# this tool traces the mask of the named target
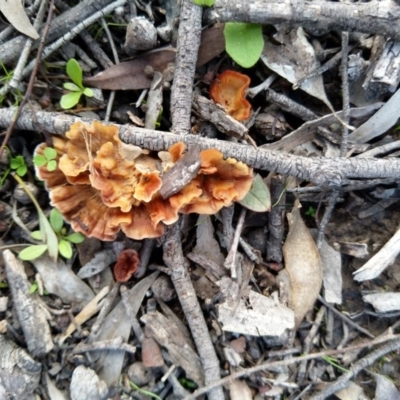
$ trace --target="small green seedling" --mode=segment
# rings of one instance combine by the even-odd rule
[[[205,6],[209,7],[213,6],[213,5],[215,1],[216,0],[193,0],[195,4],[199,5],[200,6]]]
[[[82,81],[82,70],[79,64],[76,59],[71,58],[67,63],[66,70],[67,74],[73,82],[68,82],[64,83],[63,87],[71,92],[62,96],[61,99],[60,104],[63,109],[69,109],[77,105],[83,93],[86,97],[93,97],[93,90],[89,88],[84,88]]]
[[[23,156],[19,155],[15,157],[12,157],[10,152],[8,148],[6,146],[5,149],[8,153],[10,158],[9,165],[9,166],[0,179],[0,187],[2,186],[5,180],[11,171],[14,170],[18,176],[23,177],[27,172],[28,168],[26,164],[25,160]]]
[[[54,148],[48,147],[47,146],[44,150],[43,155],[38,155],[34,156],[33,161],[35,165],[35,166],[40,167],[47,165],[47,170],[51,172],[52,171],[54,171],[57,167],[57,162],[55,159],[57,156],[57,152]]]
[[[309,206],[308,210],[305,213],[305,215],[307,215],[314,218],[316,214],[316,209],[314,207],[310,206]]]
[[[15,157],[12,157],[10,160],[10,168],[13,170],[15,170],[18,176],[22,177],[26,174],[28,169],[23,156],[19,155]]]
[[[343,367],[339,364],[338,360],[332,357],[328,356],[322,356],[322,359],[326,362],[344,373],[349,372],[349,370]]]
[[[50,214],[49,221],[50,225],[57,237],[59,254],[68,259],[72,257],[73,252],[71,244],[76,244],[81,243],[84,239],[84,235],[77,233],[67,234],[67,230],[64,226],[64,221],[61,213],[57,209],[53,209]],[[33,245],[23,250],[19,255],[20,258],[24,260],[31,260],[43,254],[47,249],[47,245]],[[35,231],[31,233],[32,238],[42,241],[43,239],[41,231]]]
[[[132,381],[129,381],[131,388],[143,395],[157,400],[161,400],[161,398],[157,395],[147,390],[142,389]]]
[[[238,64],[244,68],[249,68],[256,64],[261,56],[264,45],[264,41],[262,33],[262,26],[258,24],[240,23],[229,22],[225,24],[224,33],[226,44],[226,50],[230,57]]]

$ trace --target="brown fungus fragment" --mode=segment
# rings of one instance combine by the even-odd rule
[[[138,269],[140,260],[137,251],[133,249],[124,249],[120,254],[116,263],[114,267],[114,274],[116,281],[122,283],[127,282]]]

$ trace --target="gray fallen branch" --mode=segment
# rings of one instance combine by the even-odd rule
[[[24,267],[21,261],[17,259],[10,250],[4,250],[3,256],[7,278],[12,294],[14,308],[16,312],[24,334],[29,353],[36,357],[42,357],[52,350],[54,346],[49,325],[44,312],[37,300],[34,294],[29,293],[30,284],[25,273]]]
[[[117,125],[120,129],[120,137],[124,142],[157,151],[164,150],[181,141],[189,145],[197,144],[202,149],[214,148],[222,152],[225,157],[233,157],[257,169],[275,171],[284,175],[289,175],[314,182],[317,186],[339,187],[346,179],[353,178],[361,179],[366,178],[397,178],[400,174],[400,160],[396,159],[386,160],[349,158],[351,159],[338,158],[332,159],[320,157],[309,158],[287,154],[281,152],[211,139],[207,139],[194,135],[176,135],[171,133],[144,129],[125,125]],[[29,131],[39,131],[64,135],[68,131],[71,124],[83,120],[77,117],[56,113],[37,112],[23,111],[15,128]],[[14,116],[15,108],[0,109],[0,126],[4,128],[10,124]]]
[[[206,19],[206,23],[221,22],[247,22],[263,24],[285,24],[285,26],[301,26],[314,29],[323,29],[324,31],[337,30],[353,32],[360,32],[385,36],[400,39],[400,32],[398,28],[400,20],[400,8],[395,0],[373,0],[367,3],[346,3],[326,1],[319,1],[291,0],[286,2],[279,0],[263,0],[244,2],[240,0],[216,0]]]

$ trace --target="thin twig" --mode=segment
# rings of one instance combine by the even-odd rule
[[[282,366],[287,366],[299,362],[320,358],[324,356],[338,355],[343,353],[361,349],[374,345],[387,342],[391,344],[395,344],[400,348],[400,335],[394,335],[390,334],[389,336],[381,337],[375,339],[368,343],[363,343],[336,350],[328,350],[308,355],[283,360],[279,361],[269,362],[234,373],[218,381],[197,390],[189,396],[183,399],[186,400],[192,400],[201,395],[206,393],[217,386],[225,385],[237,379],[249,376],[254,373],[271,369]]]
[[[115,64],[119,64],[119,58],[117,50],[112,36],[109,28],[103,16],[100,21],[109,41],[113,55]],[[107,122],[109,121],[114,101],[116,92],[115,90],[110,92],[110,95],[107,103],[107,107],[105,117],[104,119],[106,123]]]
[[[204,370],[206,384],[212,384],[220,378],[220,372],[219,361],[216,355],[207,327],[205,320],[186,266],[186,262],[183,255],[181,244],[180,231],[178,223],[168,227],[163,248],[164,252],[163,256],[165,264],[172,270],[171,279],[173,283],[186,318],[190,327]],[[222,389],[218,388],[210,391],[208,398],[218,400],[223,399]]]
[[[323,297],[319,295],[318,298],[319,301],[334,313],[344,320],[347,324],[351,326],[360,332],[371,338],[375,338],[376,337],[367,330],[363,328],[359,325],[343,314],[338,310],[331,304],[326,301]]]
[[[20,104],[15,115],[14,115],[8,128],[4,139],[0,148],[0,157],[1,157],[5,147],[6,146],[14,128],[16,125],[19,117],[32,92],[34,83],[41,60],[41,57],[46,38],[50,27],[50,23],[52,18],[54,5],[54,0],[51,0],[45,26],[43,32],[38,50],[37,56],[33,63],[32,73],[29,82],[25,95]]]
[[[387,343],[384,344],[363,358],[359,360],[353,365],[349,371],[339,377],[336,381],[325,388],[317,394],[313,395],[309,400],[323,400],[331,396],[331,395],[347,386],[350,379],[357,375],[360,371],[369,366],[373,364],[374,362],[388,353],[393,352],[400,349],[400,338],[394,339],[396,340],[391,340]]]
[[[245,220],[246,214],[246,209],[242,208],[236,227],[231,246],[228,254],[225,260],[224,264],[225,268],[229,269],[231,272],[231,279],[237,279],[237,273],[236,269],[237,265],[236,261],[237,259],[237,250],[239,242],[240,237],[242,232]]]

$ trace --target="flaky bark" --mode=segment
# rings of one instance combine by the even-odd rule
[[[350,4],[341,2],[293,0],[288,1],[270,0],[245,1],[241,0],[216,0],[213,8],[208,15],[207,22],[247,22],[263,24],[283,24],[287,27],[300,26],[328,31],[333,30],[353,31],[386,36],[399,39],[400,35],[399,25],[400,21],[400,7],[392,0],[373,0],[367,3]]]
[[[182,134],[189,133],[191,128],[190,120],[192,103],[191,100],[193,88],[193,84],[199,46],[201,38],[201,24],[202,8],[198,6],[191,0],[183,0],[180,18],[180,23],[178,35],[177,50],[175,65],[174,77],[171,94],[171,107],[172,129],[175,133]]]

